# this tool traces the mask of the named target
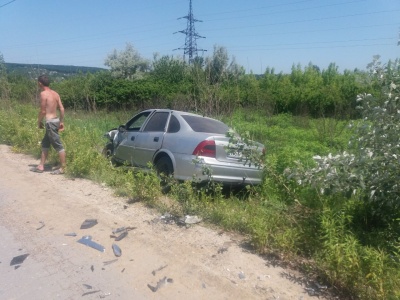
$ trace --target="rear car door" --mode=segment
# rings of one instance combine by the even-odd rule
[[[143,167],[147,167],[148,163],[151,162],[155,152],[161,148],[167,124],[169,119],[170,113],[169,111],[156,111],[145,124],[143,129],[137,135],[135,139],[134,157],[133,158],[137,166]]]

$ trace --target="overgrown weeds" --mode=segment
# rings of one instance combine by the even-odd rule
[[[337,132],[331,132],[336,128],[322,129],[315,134],[320,126],[330,126],[327,120],[295,119],[289,115],[282,115],[266,118],[256,112],[251,113],[251,121],[247,120],[246,112],[236,112],[231,118],[236,128],[249,132],[250,138],[266,144],[265,177],[262,185],[248,188],[242,193],[225,193],[222,187],[211,182],[205,186],[198,186],[189,181],[179,184],[171,183],[168,207],[161,200],[160,180],[154,172],[139,172],[125,166],[116,167],[100,154],[106,141],[102,136],[108,130],[116,127],[130,116],[127,112],[107,113],[99,111],[91,114],[67,111],[65,123],[67,129],[61,134],[67,153],[67,176],[88,178],[108,186],[129,202],[141,201],[151,206],[178,216],[199,215],[207,222],[218,226],[226,230],[238,232],[246,236],[253,247],[260,254],[279,253],[280,258],[295,261],[303,259],[302,269],[318,275],[328,285],[347,292],[354,299],[398,299],[400,291],[399,257],[400,239],[398,220],[373,228],[365,226],[364,205],[355,197],[349,199],[332,195],[322,195],[311,187],[301,187],[289,180],[283,173],[286,168],[295,166],[295,160],[312,167],[314,155],[322,155],[345,149],[348,133],[343,124],[337,124]],[[31,154],[40,159],[40,142],[44,131],[37,129],[37,107],[3,100],[0,110],[0,136],[1,142],[12,146],[15,151]],[[58,158],[55,152],[50,151],[49,163],[57,163]]]

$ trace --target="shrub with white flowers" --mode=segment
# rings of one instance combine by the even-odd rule
[[[400,208],[400,68],[399,59],[382,66],[377,55],[369,66],[371,78],[381,85],[382,89],[381,95],[362,94],[357,97],[358,107],[361,111],[362,119],[351,123],[354,134],[349,143],[348,151],[337,155],[319,156],[314,156],[315,167],[307,170],[304,166],[299,164],[297,170],[287,170],[288,175],[302,185],[309,185],[316,188],[322,194],[342,193],[347,196],[356,195],[365,201],[370,202],[378,214],[391,212]]]

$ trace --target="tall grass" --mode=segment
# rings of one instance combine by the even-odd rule
[[[300,188],[282,174],[287,167],[293,167],[296,160],[311,164],[313,155],[322,155],[345,149],[350,132],[346,129],[346,122],[329,119],[313,119],[283,115],[266,117],[256,112],[238,111],[224,120],[240,132],[248,131],[254,139],[265,144],[267,152],[263,185],[248,188],[247,192],[227,194],[220,186],[200,188],[188,182],[173,185],[167,201],[160,201],[166,197],[161,195],[158,176],[133,171],[125,167],[115,167],[100,153],[106,141],[102,136],[106,131],[123,123],[136,112],[92,113],[66,111],[65,130],[61,135],[67,152],[66,176],[88,178],[107,185],[114,189],[116,194],[123,196],[131,201],[141,201],[153,207],[178,215],[200,215],[208,222],[230,231],[241,232],[261,255],[273,253],[284,259],[295,262],[312,276],[318,276],[320,283],[346,292],[349,297],[363,299],[396,299],[400,296],[399,239],[399,226],[377,228],[373,230],[363,227],[362,203],[355,198],[346,199],[330,195],[322,197],[311,188]],[[43,131],[36,128],[38,107],[1,100],[0,115],[0,142],[11,145],[15,151],[31,154],[39,159]],[[50,151],[49,163],[54,164],[58,161],[57,153]]]

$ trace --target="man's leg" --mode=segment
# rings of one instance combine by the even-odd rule
[[[44,171],[44,165],[47,159],[50,147],[50,142],[48,134],[47,122],[44,136],[41,143],[41,148],[42,148],[40,164],[35,168],[40,171]]]
[[[61,141],[58,131],[59,125],[59,121],[54,121],[56,122],[47,122],[46,124],[48,127],[48,132],[49,140],[54,149],[58,152],[59,156],[60,164],[60,168],[55,170],[50,174],[60,174],[64,173],[64,171],[66,163],[66,157],[65,150]]]
[[[59,150],[59,157],[61,166],[60,171],[62,171],[62,173],[65,169],[66,163],[66,154],[65,150],[61,150],[60,152]]]
[[[44,147],[42,150],[40,163],[37,167],[37,169],[43,171],[44,169],[44,165],[47,159],[48,155],[48,150],[50,149],[46,149]]]

